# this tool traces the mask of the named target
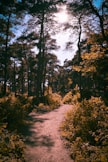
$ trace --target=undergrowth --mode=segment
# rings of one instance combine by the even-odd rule
[[[6,162],[4,161],[13,162],[21,162],[25,161],[24,158],[24,144],[23,139],[21,134],[22,128],[23,130],[26,123],[26,118],[29,113],[32,109],[31,104],[31,99],[24,96],[20,96],[16,97],[13,95],[9,95],[11,96],[4,97],[0,99],[0,160],[1,160],[0,162]]]
[[[57,108],[61,105],[62,99],[62,98],[59,94],[55,93],[50,93],[52,94],[49,94],[45,96],[44,96],[46,103],[42,102],[44,103],[40,102],[38,105],[38,109],[39,107],[41,110],[41,108],[46,110],[49,111],[53,110]]]
[[[107,155],[108,149],[108,108],[101,99],[102,98],[94,97],[90,97],[92,98],[88,100],[84,100],[80,103],[76,105],[78,106],[72,109],[74,110],[69,111],[66,116],[66,118],[62,125],[62,134],[69,142],[71,152],[71,156],[75,161],[76,162],[107,162],[108,160],[108,153]]]
[[[0,100],[0,122],[3,123],[7,123],[7,127],[9,130],[20,131],[20,128],[24,123],[27,116],[32,109],[31,100],[28,98],[24,96],[14,97],[16,96],[7,96],[9,97],[5,97],[1,99]]]
[[[35,106],[37,107],[36,103],[38,103],[36,97],[28,97],[24,95],[20,95],[16,97],[14,95],[10,94],[11,95],[1,98],[0,99],[0,162],[6,162],[4,161],[13,162],[24,162],[24,150],[25,146],[23,140],[24,127],[25,129],[28,123],[29,124],[27,121],[28,114],[33,110]],[[54,109],[59,107],[61,103],[61,97],[60,95],[55,93],[50,93],[52,94],[46,95],[43,99],[43,101],[45,101],[45,103],[43,102],[38,104],[38,109],[43,108],[46,110],[50,111]]]
[[[16,134],[18,133],[9,132],[5,127],[5,125],[3,126],[4,125],[0,126],[0,162],[7,162],[5,161],[12,162],[25,162],[24,153],[24,148],[25,148],[23,140],[20,135]]]
[[[51,110],[58,108],[61,104],[61,101],[62,99],[60,95],[56,93],[52,93],[52,94],[47,95],[48,104]]]
[[[68,92],[63,98],[62,102],[65,104],[73,104],[71,105],[75,104],[76,105],[77,104],[79,99],[80,99],[80,93],[78,87],[78,85],[76,85],[76,86],[73,90],[73,91]]]

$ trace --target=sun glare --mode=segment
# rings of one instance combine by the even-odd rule
[[[59,7],[59,12],[55,14],[55,19],[57,22],[62,24],[63,23],[69,22],[68,21],[68,16],[66,8],[66,6],[61,6],[63,7]]]

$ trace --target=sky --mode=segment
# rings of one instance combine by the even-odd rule
[[[57,20],[60,25],[61,23],[61,26],[59,34],[58,33],[55,37],[57,40],[57,44],[62,47],[57,51],[56,50],[56,54],[58,58],[59,61],[60,59],[60,64],[63,65],[63,64],[66,59],[68,60],[72,60],[72,59],[74,56],[76,52],[77,48],[77,42],[74,43],[74,48],[71,50],[66,50],[65,47],[66,42],[68,42],[69,38],[69,32],[61,31],[62,26],[64,22],[68,22],[69,20],[69,18],[67,12],[66,6],[60,8],[60,12],[59,13],[54,16],[56,16],[56,20]],[[103,0],[94,0],[94,4],[96,7],[100,7],[101,4]],[[72,37],[72,38],[73,40],[76,38],[73,38],[74,37],[76,36],[74,34]]]
[[[68,16],[66,6],[61,6],[60,8],[60,12],[54,15],[56,16],[55,19],[58,23],[59,25],[60,30],[59,33],[56,34],[55,37],[57,41],[57,43],[60,47],[60,49],[55,52],[57,56],[59,61],[60,61],[60,65],[63,65],[65,60],[70,60],[74,57],[76,50],[76,46],[75,44],[74,49],[70,50],[68,50],[64,47],[66,47],[66,42],[68,42],[70,38],[69,39],[70,34],[69,31],[65,31],[61,30],[63,29],[63,23],[68,23],[69,21],[69,14]],[[74,37],[74,34],[72,39],[74,39],[75,35]]]
[[[69,50],[65,49],[66,45],[66,41],[67,43],[69,39],[69,33],[67,32],[60,32],[57,36],[56,34],[57,43],[60,47],[61,45],[61,48],[55,52],[58,58],[58,60],[59,60],[61,65],[63,65],[64,62],[67,58],[67,60],[71,60],[74,56],[75,52],[75,48],[73,51],[73,49]]]
[[[103,0],[94,0],[94,5],[97,7],[99,7],[101,4]]]
[[[59,25],[60,30],[59,33],[56,34],[55,37],[57,40],[57,45],[61,46],[60,47],[60,49],[56,51],[55,52],[56,56],[57,55],[59,62],[60,60],[60,65],[63,65],[65,60],[72,60],[72,59],[74,56],[76,52],[77,48],[77,43],[75,34],[72,35],[71,40],[75,41],[74,42],[74,45],[72,49],[70,50],[65,49],[66,45],[66,42],[68,42],[70,38],[69,39],[70,34],[69,31],[64,31],[62,30],[63,26],[63,23],[70,22],[70,18],[67,11],[66,5],[63,5],[59,7],[59,12],[55,14],[55,19]],[[94,0],[94,3],[96,7],[99,7],[102,1],[103,0]],[[21,30],[20,32],[22,32]]]

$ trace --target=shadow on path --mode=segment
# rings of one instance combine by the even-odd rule
[[[64,105],[60,107],[58,107],[60,108],[50,112],[45,113],[47,112],[38,110],[40,111],[30,113],[30,114],[27,121],[28,122],[28,126],[27,128],[22,131],[24,131],[25,143],[26,147],[25,152],[25,157],[27,162],[73,162],[70,157],[69,154],[68,150],[64,147],[64,142],[61,138],[60,129],[60,125],[64,118],[64,114],[70,109],[73,108],[69,105]]]
[[[30,146],[31,147],[36,147],[41,146],[50,147],[54,146],[54,141],[51,139],[50,135],[43,135],[40,133],[40,129],[42,129],[42,125],[46,120],[50,120],[47,118],[42,118],[39,116],[40,114],[41,113],[41,115],[43,114],[41,111],[40,113],[31,113],[28,117],[26,123],[27,121],[27,123],[22,130],[22,132],[21,132],[24,137],[24,140],[25,144]]]

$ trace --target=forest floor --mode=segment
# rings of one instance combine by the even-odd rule
[[[30,125],[28,130],[25,134],[26,140],[25,139],[26,147],[25,154],[27,162],[72,162],[74,161],[70,158],[69,151],[64,144],[65,140],[61,137],[60,126],[62,122],[64,119],[65,113],[70,109],[72,109],[72,105],[62,105],[61,107],[50,112],[32,112],[29,117],[32,124]]]

